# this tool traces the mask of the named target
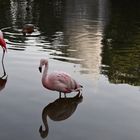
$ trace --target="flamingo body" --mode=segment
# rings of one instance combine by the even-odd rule
[[[3,37],[3,34],[1,30],[0,31],[0,44],[4,51],[8,48],[6,48],[6,43]]]
[[[80,91],[80,90],[82,87],[79,83],[74,80],[70,75],[64,72],[53,72],[49,74],[47,73],[48,71],[48,60],[44,59],[42,59],[40,60],[40,64],[39,68],[41,73],[42,66],[45,65],[45,66],[42,77],[42,83],[44,87],[48,89],[57,91],[61,93],[62,92],[66,94],[67,93],[69,93],[73,91]]]
[[[71,78],[67,73],[61,72],[54,72],[50,74],[49,74],[47,78],[45,80],[43,77],[42,82],[43,86],[51,90],[54,90],[65,93],[69,93],[73,91],[74,90],[76,90],[79,86],[74,79]]]

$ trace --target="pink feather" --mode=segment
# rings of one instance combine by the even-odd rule
[[[3,37],[3,34],[1,30],[0,31],[0,44],[3,49],[3,50],[7,50],[6,45],[6,43]]]
[[[41,58],[40,63],[39,69],[41,70],[42,66],[44,66],[45,64],[45,66],[42,77],[42,83],[45,88],[52,90],[59,91],[60,93],[62,92],[66,94],[67,93],[69,93],[73,91],[77,91],[80,92],[80,90],[82,87],[79,83],[74,80],[70,75],[64,72],[53,72],[49,74],[48,73],[48,60],[44,59],[42,59]]]

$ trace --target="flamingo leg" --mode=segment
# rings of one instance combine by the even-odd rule
[[[66,93],[64,93],[64,97],[66,98]]]
[[[2,77],[0,77],[1,78],[3,78],[6,74],[4,66],[4,62],[5,50],[3,49],[2,61],[1,59],[2,63],[3,71],[4,73]]]
[[[61,92],[59,92],[59,98],[61,98]]]
[[[5,50],[3,49],[2,61],[2,64],[4,59],[5,54]]]
[[[80,92],[82,91],[78,90],[78,94],[80,94]]]

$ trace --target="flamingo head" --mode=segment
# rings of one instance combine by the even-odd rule
[[[5,52],[7,50],[6,43],[4,39],[5,38],[0,37],[0,44],[2,47]]]
[[[42,66],[47,65],[48,65],[48,60],[46,59],[42,59],[40,60],[39,71],[42,72]]]
[[[48,132],[49,130],[48,129],[44,130],[43,131],[42,126],[40,126],[39,131],[40,135],[42,138],[46,138],[48,136]]]

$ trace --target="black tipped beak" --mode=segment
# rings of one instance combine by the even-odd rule
[[[42,71],[42,67],[39,67],[40,74]]]

